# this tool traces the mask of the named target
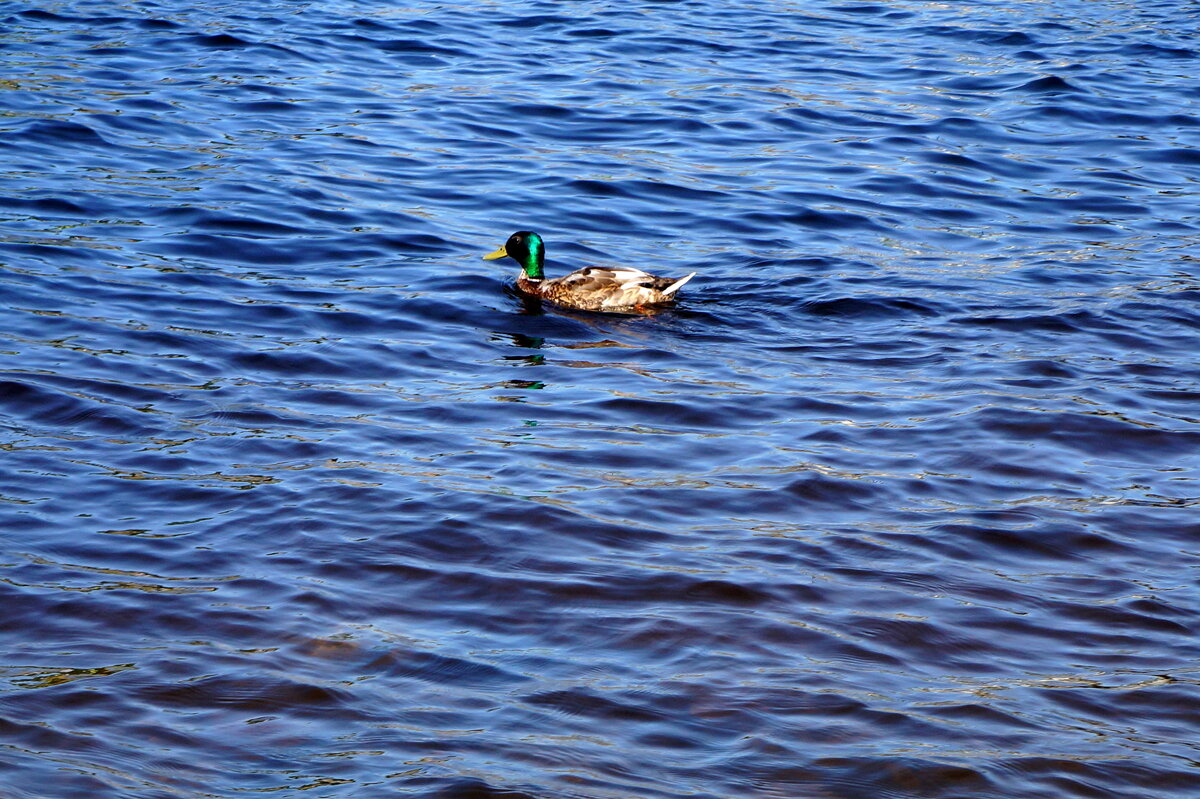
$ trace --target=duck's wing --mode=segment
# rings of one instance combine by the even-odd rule
[[[602,267],[594,266],[584,268],[548,282],[545,291],[548,297],[558,296],[582,305],[586,304],[595,307],[624,307],[663,301],[660,291],[673,281],[655,277],[641,270],[630,267]]]
[[[674,292],[692,276],[681,279],[656,277],[634,267],[602,267],[594,266],[581,269],[564,276],[546,281],[539,293],[552,301],[587,309],[614,309],[666,303],[672,301]]]
[[[608,291],[627,286],[639,285],[646,281],[653,281],[653,277],[638,269],[625,267],[610,267],[588,266],[551,281],[571,291],[588,292]]]

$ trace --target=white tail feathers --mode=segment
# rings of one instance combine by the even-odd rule
[[[686,276],[676,281],[666,288],[662,290],[662,295],[667,298],[677,291],[693,277],[695,276],[696,272],[692,272]]]

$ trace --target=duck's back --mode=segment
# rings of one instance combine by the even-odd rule
[[[550,301],[585,309],[602,309],[621,308],[669,302],[671,298],[663,295],[663,291],[676,281],[671,278],[658,278],[633,267],[606,267],[593,266],[583,268],[564,276],[546,281],[541,290],[541,295]]]

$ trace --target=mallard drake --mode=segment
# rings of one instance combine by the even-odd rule
[[[510,236],[504,245],[482,257],[486,260],[496,260],[507,256],[517,261],[523,268],[517,280],[517,288],[524,293],[570,308],[598,311],[633,311],[673,302],[677,291],[697,273],[692,273],[679,279],[656,277],[634,267],[585,267],[560,277],[545,279],[543,271],[545,245],[538,234],[530,231],[518,231]]]

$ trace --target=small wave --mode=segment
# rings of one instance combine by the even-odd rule
[[[1082,93],[1086,91],[1058,76],[1050,75],[1032,80],[1012,88],[1011,91],[1032,94],[1044,94],[1049,95]]]
[[[0,405],[10,419],[22,417],[25,421],[20,426],[32,431],[48,426],[77,434],[82,433],[137,436],[160,432],[153,417],[139,413],[134,409],[88,397],[80,392],[65,392],[27,381],[3,380],[0,384]]]
[[[861,317],[879,319],[912,316],[934,317],[944,313],[944,307],[924,299],[876,296],[874,297],[848,297],[833,299],[808,301],[802,306],[807,312],[821,316],[850,317]]]
[[[1165,148],[1151,151],[1141,156],[1144,160],[1157,163],[1167,163],[1192,166],[1200,165],[1200,148],[1182,148]]]
[[[8,133],[6,137],[8,141],[25,141],[42,144],[53,143],[57,148],[66,145],[77,145],[89,147],[117,148],[118,145],[106,139],[92,127],[78,122],[52,119],[36,119],[27,122],[16,130]]]

